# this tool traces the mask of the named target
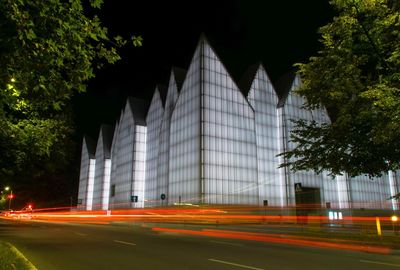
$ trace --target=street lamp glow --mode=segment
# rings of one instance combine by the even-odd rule
[[[10,191],[10,194],[7,196],[9,200],[9,208],[11,211],[11,202],[13,198],[14,197],[13,192],[10,188],[11,187],[7,186],[3,189],[6,191]]]
[[[391,216],[391,221],[393,222],[397,222],[398,221],[398,217],[396,215],[392,215],[394,216]]]

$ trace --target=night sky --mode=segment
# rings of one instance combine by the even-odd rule
[[[187,69],[201,33],[205,35],[237,82],[249,66],[262,61],[272,81],[292,69],[294,63],[307,61],[310,56],[315,55],[319,48],[317,29],[332,20],[334,13],[327,0],[225,0],[147,1],[105,0],[102,11],[98,14],[112,35],[120,35],[128,39],[131,35],[141,35],[144,39],[142,48],[130,46],[121,50],[122,60],[99,71],[96,78],[90,81],[87,93],[76,96],[73,101],[77,128],[77,138],[81,139],[82,135],[87,134],[97,140],[99,128],[102,123],[113,125],[118,117],[128,95],[150,101],[156,85],[161,84],[167,85],[172,65]]]

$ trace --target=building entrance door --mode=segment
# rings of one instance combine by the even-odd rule
[[[296,214],[298,223],[302,223],[307,224],[309,215],[319,215],[321,208],[321,203],[320,188],[304,187],[297,185],[296,184],[295,188]]]

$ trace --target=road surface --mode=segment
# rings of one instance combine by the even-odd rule
[[[297,246],[236,239],[232,239],[166,232],[153,230],[151,224],[128,224],[100,225],[37,222],[31,221],[13,221],[0,219],[0,239],[12,243],[40,270],[79,270],[94,269],[98,270],[123,269],[137,269],[172,270],[179,269],[190,270],[205,269],[210,270],[217,269],[290,270],[288,269],[321,270],[333,269],[338,270],[377,269],[381,270],[400,269],[400,256],[395,254],[385,255],[359,252]],[[181,229],[199,231],[202,227],[177,225]],[[159,227],[163,225],[153,225]]]

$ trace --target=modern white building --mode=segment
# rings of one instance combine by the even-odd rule
[[[289,136],[294,127],[292,120],[300,119],[313,120],[322,123],[330,120],[324,109],[310,111],[303,108],[304,99],[294,94],[293,90],[301,84],[300,78],[293,74],[289,74],[273,84],[262,64],[251,67],[240,84],[235,82],[207,40],[203,36],[198,44],[187,72],[177,69],[172,69],[167,89],[157,86],[150,104],[130,97],[115,126],[113,138],[105,135],[104,126],[101,130],[95,154],[89,149],[86,137],[83,142],[79,194],[78,198],[86,210],[164,206],[182,203],[203,204],[265,205],[281,207],[309,204],[336,209],[364,208],[369,209],[397,209],[397,202],[387,199],[399,192],[397,172],[390,172],[379,178],[370,179],[367,175],[351,179],[345,174],[334,179],[324,173],[318,175],[311,171],[293,172],[278,166],[285,161],[278,154],[294,147]]]
[[[95,170],[93,185],[92,210],[96,210],[99,209],[104,210],[108,209],[110,185],[111,169],[111,145],[113,133],[113,127],[102,125],[100,131],[97,143],[95,157]]]
[[[96,144],[90,137],[84,136],[82,144],[81,160],[80,175],[79,183],[78,204],[80,210],[92,210],[93,196],[93,188],[95,172],[95,165],[96,161],[95,156]]]
[[[124,109],[121,114],[120,120],[117,122],[111,146],[111,177],[109,185],[109,202],[112,208],[119,208],[144,207],[144,189],[145,173],[146,151],[146,135],[147,129],[145,119],[145,113],[148,107],[145,102],[134,98],[129,98]]]

